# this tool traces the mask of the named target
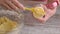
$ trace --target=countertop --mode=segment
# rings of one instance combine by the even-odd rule
[[[23,28],[22,29],[21,34],[60,34],[60,7],[58,7],[57,10],[56,14],[49,19],[46,23],[42,24],[38,21],[32,17],[32,14],[31,16],[29,12],[25,12],[26,14],[25,18],[26,16],[25,21],[25,23]],[[32,3],[34,2],[32,2],[28,5],[32,4],[30,5],[34,5]],[[22,4],[24,4],[25,5],[23,1]],[[27,5],[29,3],[28,1]]]

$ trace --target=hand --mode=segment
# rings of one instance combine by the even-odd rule
[[[8,9],[13,10],[11,9],[16,10],[23,9],[24,11],[24,6],[17,0],[0,0],[0,5],[1,5],[7,8]]]
[[[41,6],[44,8],[44,9],[46,13],[44,17],[42,17],[39,19],[38,20],[43,23],[45,22],[56,13],[56,7],[53,9],[49,9],[44,5]]]

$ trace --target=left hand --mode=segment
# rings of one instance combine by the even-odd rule
[[[16,10],[17,11],[21,9],[24,10],[24,6],[17,0],[0,0],[0,7],[2,5],[4,7],[10,10]]]

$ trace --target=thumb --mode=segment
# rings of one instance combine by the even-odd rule
[[[46,12],[48,9],[45,4],[41,4],[41,6]]]

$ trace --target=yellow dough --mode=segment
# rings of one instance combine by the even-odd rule
[[[14,21],[13,21],[6,17],[0,17],[0,34],[5,34],[5,33],[10,31],[17,26],[17,23]]]
[[[33,16],[36,18],[39,18],[45,15],[44,9],[41,7],[34,7],[32,8],[25,8],[25,10],[28,10],[33,12]]]

